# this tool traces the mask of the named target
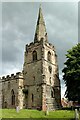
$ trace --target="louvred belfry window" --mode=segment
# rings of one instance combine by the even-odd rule
[[[33,56],[33,61],[37,60],[37,52],[35,51],[34,50],[32,54]]]
[[[48,61],[51,61],[51,52],[49,50],[47,56]]]

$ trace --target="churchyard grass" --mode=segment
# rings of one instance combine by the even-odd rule
[[[21,110],[18,112],[17,113],[15,109],[3,109],[1,110],[0,108],[0,114],[2,110],[2,118],[74,118],[74,111],[66,110],[61,110],[51,111],[50,110],[49,115],[45,115],[45,112],[36,110],[29,110],[25,109]]]

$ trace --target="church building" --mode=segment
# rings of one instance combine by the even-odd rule
[[[58,70],[57,57],[56,53],[55,48],[51,43],[49,43],[44,20],[41,7],[40,5],[39,12],[36,28],[34,39],[33,43],[32,41],[28,46],[28,43],[25,47],[24,60],[23,68],[22,72],[19,72],[15,74],[17,75],[11,74],[12,75],[3,76],[1,79],[0,85],[2,85],[2,89],[0,92],[2,104],[2,108],[14,108],[19,105],[20,109],[26,108],[27,109],[37,109],[45,111],[48,110],[55,110],[61,108],[61,91],[59,75]]]

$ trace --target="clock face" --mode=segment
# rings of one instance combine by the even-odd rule
[[[50,66],[48,67],[50,74],[52,71],[52,67]]]

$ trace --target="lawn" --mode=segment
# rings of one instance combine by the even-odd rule
[[[25,109],[21,110],[17,113],[15,109],[3,109],[1,110],[0,108],[0,115],[2,111],[2,118],[57,118],[55,119],[60,118],[64,118],[64,119],[65,120],[65,118],[68,118],[67,120],[71,120],[71,118],[74,118],[74,111],[64,110],[62,110],[50,111],[48,115],[45,115],[45,112],[36,110],[29,110]]]

